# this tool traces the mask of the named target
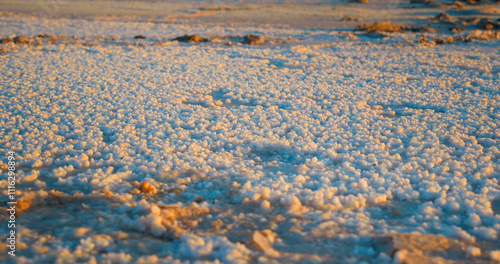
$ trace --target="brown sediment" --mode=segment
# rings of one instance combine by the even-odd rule
[[[353,17],[345,17],[343,18],[339,21],[348,22],[359,22],[363,20],[361,18]]]
[[[182,15],[169,15],[165,18],[169,19],[186,18],[193,18],[197,17],[212,16],[217,15],[217,13],[215,12],[200,12],[198,13]]]
[[[481,30],[474,30],[473,32],[465,36],[449,36],[445,38],[444,37],[440,37],[432,39],[427,39],[427,35],[422,35],[418,41],[421,44],[428,45],[433,43],[438,45],[441,44],[450,44],[460,42],[469,42],[475,40],[483,41],[485,40],[500,39],[500,32],[489,31]]]
[[[455,33],[463,31],[467,30],[466,29],[462,27],[457,26],[449,28],[449,30]]]
[[[455,19],[451,16],[448,14],[444,12],[441,13],[437,15],[433,18],[430,19],[430,21],[435,22],[439,22],[454,23],[455,21]]]
[[[235,11],[236,9],[237,8],[227,7],[201,7],[200,10],[207,11]]]
[[[395,32],[410,31],[414,31],[417,29],[412,27],[399,25],[392,25],[390,21],[388,21],[382,22],[378,21],[371,24],[364,24],[360,25],[355,28],[355,31],[364,31],[368,33],[385,32]],[[419,31],[422,28],[418,28]]]
[[[426,5],[434,4],[434,1],[430,0],[410,0],[410,4],[428,4]]]
[[[174,41],[185,42],[191,43],[198,42],[207,41],[208,39],[208,38],[197,36],[199,35],[189,35],[185,34],[187,35],[177,37],[173,39]]]
[[[258,35],[250,34],[245,36],[242,42],[243,44],[258,45],[264,44],[267,40],[267,37],[262,35]]]

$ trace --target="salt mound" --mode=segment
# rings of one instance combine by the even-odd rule
[[[201,37],[197,35],[189,35],[185,34],[187,35],[177,37],[173,39],[175,41],[192,43],[206,41],[209,39],[202,37]]]
[[[391,25],[391,21],[382,22],[378,21],[372,24],[364,24],[360,25],[355,28],[356,31],[366,31],[367,33],[384,32],[399,32],[408,30],[412,30],[412,27],[405,26]]]
[[[267,40],[267,38],[266,36],[250,34],[245,36],[243,41],[242,42],[243,44],[258,45],[264,44]]]

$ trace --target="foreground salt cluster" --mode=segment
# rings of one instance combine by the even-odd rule
[[[104,45],[98,46],[48,45],[37,48],[21,46],[13,52],[3,53],[1,66],[0,152],[15,151],[19,161],[19,198],[27,204],[20,222],[19,263],[64,263],[175,263],[198,260],[217,263],[284,262],[365,262],[383,263],[439,260],[459,256],[473,260],[498,261],[500,232],[500,150],[499,41],[492,41],[423,48],[417,46],[402,48],[384,43],[369,45],[362,41],[352,42],[338,36],[324,35],[293,44],[255,46],[171,43],[165,46]],[[126,38],[142,31],[173,36],[183,33],[209,35],[257,32],[276,37],[307,34],[299,30],[212,28],[177,26],[155,26],[107,22],[85,22],[104,37]],[[47,33],[86,36],[92,33],[71,26],[74,20],[46,20]],[[23,29],[19,21],[4,19],[4,35],[19,34]],[[38,21],[26,19],[28,34],[38,33]],[[0,184],[5,191],[8,182],[3,179]],[[433,256],[432,250],[442,250]]]

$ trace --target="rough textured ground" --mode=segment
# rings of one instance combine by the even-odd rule
[[[7,263],[175,263],[187,261],[234,263],[439,263],[488,263],[500,260],[500,82],[500,44],[498,31],[481,28],[488,23],[495,25],[495,5],[467,5],[460,10],[477,21],[457,14],[453,6],[427,6],[403,3],[414,8],[399,9],[389,24],[372,24],[376,17],[363,17],[363,21],[340,21],[345,15],[337,12],[328,16],[334,25],[327,29],[327,20],[310,21],[306,11],[321,17],[319,4],[300,5],[290,2],[272,8],[289,8],[299,21],[256,25],[232,18],[218,18],[223,13],[252,17],[253,8],[264,9],[270,6],[252,2],[246,10],[235,4],[177,3],[156,17],[147,12],[125,16],[121,10],[111,19],[91,12],[87,2],[75,1],[76,6],[60,5],[57,13],[31,13],[30,5],[15,6],[4,0],[0,5],[5,11],[0,17],[0,73],[0,155],[15,150],[18,161],[18,197],[19,205],[17,258],[9,258],[2,243],[0,261]],[[182,21],[164,17],[181,13],[181,7],[218,14]],[[157,2],[124,2],[121,9],[133,4],[134,10],[147,9]],[[363,4],[343,2],[332,7],[364,10]],[[3,158],[1,187],[6,201],[6,162]],[[422,21],[398,19],[419,12]],[[486,16],[473,13],[490,7]],[[437,16],[441,12],[452,14],[450,19]],[[0,233],[8,233],[7,225],[0,225]],[[363,23],[369,30],[353,31]],[[110,5],[119,3],[105,1],[92,4]],[[447,28],[460,26],[463,30],[452,32]],[[4,209],[0,218],[5,221],[8,216]]]

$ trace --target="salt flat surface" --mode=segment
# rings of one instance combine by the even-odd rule
[[[3,251],[0,260],[6,263],[178,263],[198,261],[212,263],[376,263],[440,261],[486,263],[500,259],[500,82],[500,42],[496,39],[444,44],[418,43],[423,33],[394,33],[378,39],[361,33],[346,36],[337,30],[245,25],[238,26],[191,23],[161,23],[9,14],[0,16],[0,37],[48,35],[64,35],[64,41],[51,44],[1,44],[0,85],[0,154],[15,150],[18,160],[18,198],[30,204],[18,221],[18,256],[13,260]],[[262,45],[238,44],[245,34],[263,34],[270,40]],[[171,41],[187,33],[223,40],[194,43]],[[7,195],[6,167],[2,166],[2,194]],[[426,34],[430,38],[444,36],[440,32]],[[8,232],[5,224],[1,226],[1,233]],[[147,39],[133,39],[142,34]],[[2,220],[9,216],[2,210]]]

